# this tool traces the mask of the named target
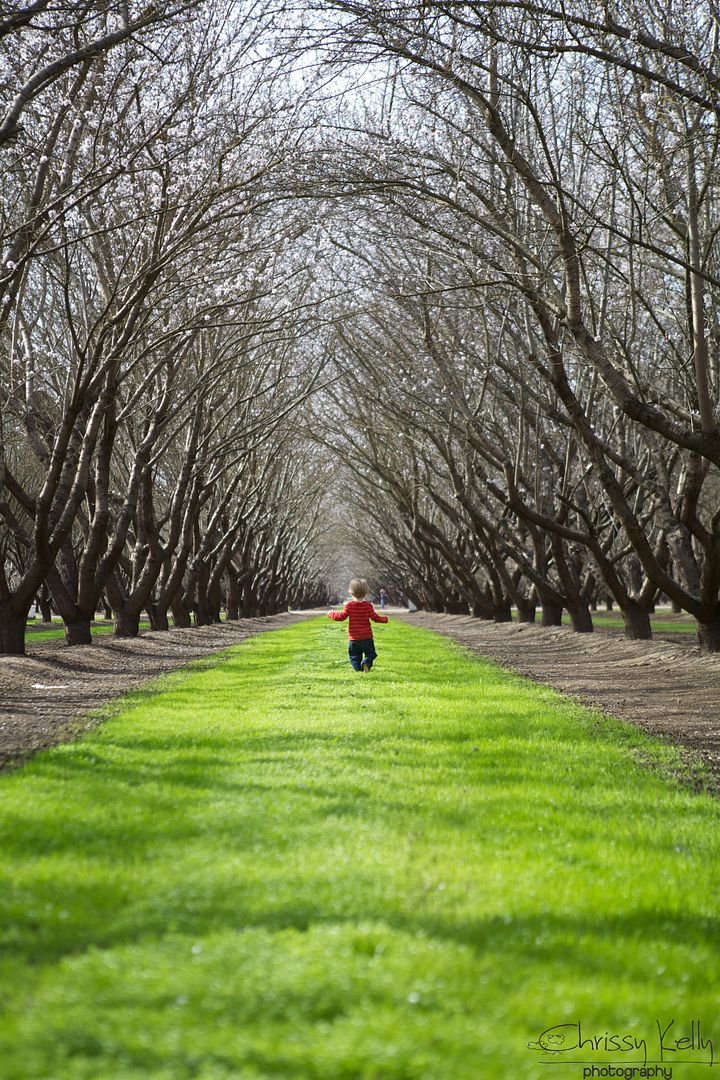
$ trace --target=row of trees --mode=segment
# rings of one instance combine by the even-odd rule
[[[47,588],[74,641],[86,641],[96,606],[108,603],[120,634],[135,634],[143,609],[157,627],[220,616],[316,600],[324,593],[328,528],[341,513],[380,574],[417,603],[506,620],[512,607],[552,625],[566,608],[577,630],[591,630],[590,605],[603,598],[620,606],[629,637],[650,636],[649,609],[660,594],[695,617],[703,649],[720,650],[720,321],[718,309],[720,23],[711,2],[579,0],[571,6],[521,0],[290,1],[270,10],[240,1],[163,0],[148,7],[128,0],[35,0],[1,18],[2,57],[0,331],[3,400],[0,441],[0,649],[19,651],[29,602]]]
[[[576,630],[592,630],[590,604],[602,598],[620,606],[629,637],[650,637],[649,610],[661,594],[695,617],[703,649],[720,650],[720,345],[718,237],[720,233],[720,23],[714,5],[663,0],[654,5],[583,0],[570,6],[528,2],[378,3],[334,0],[331,28],[334,55],[346,63],[383,65],[389,76],[363,112],[350,112],[324,163],[325,181],[337,195],[354,192],[356,216],[334,215],[335,269],[352,299],[336,337],[336,365],[344,385],[318,406],[321,416],[341,410],[348,436],[330,440],[366,504],[354,524],[374,522],[367,552],[381,576],[419,604],[508,620],[512,605],[531,620],[539,603],[545,624],[557,623],[565,607]]]
[[[0,118],[0,381],[0,652],[23,652],[26,616],[33,598],[44,589],[63,619],[70,644],[90,642],[90,624],[101,603],[113,610],[117,635],[136,635],[143,610],[157,629],[167,629],[169,611],[177,625],[218,620],[223,602],[229,617],[268,612],[315,599],[322,570],[314,548],[326,486],[317,452],[299,438],[294,415],[323,380],[323,357],[310,341],[316,304],[307,298],[312,278],[298,259],[297,242],[310,226],[302,203],[289,201],[293,171],[308,123],[304,102],[289,97],[280,57],[273,59],[271,18],[251,4],[159,0],[155,3],[44,0],[15,9],[0,21],[5,108]]]

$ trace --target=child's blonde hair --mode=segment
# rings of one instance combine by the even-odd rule
[[[361,600],[366,597],[369,591],[369,585],[366,579],[356,578],[351,580],[349,587],[349,590],[352,596],[356,599]]]

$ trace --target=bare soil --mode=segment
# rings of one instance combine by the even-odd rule
[[[104,704],[149,680],[236,644],[257,633],[282,627],[308,617],[308,613],[281,613],[271,617],[241,620],[213,626],[144,633],[136,639],[114,639],[109,635],[97,637],[91,646],[69,647],[58,641],[31,643],[25,657],[0,656],[0,767],[19,762],[30,754],[73,737],[91,725],[98,711]]]
[[[442,615],[420,612],[405,616],[413,624],[441,633],[511,670],[559,690],[586,705],[632,723],[652,734],[666,738],[690,750],[688,761],[700,759],[709,772],[708,787],[720,794],[720,655],[702,656],[692,634],[663,635],[663,640],[633,643],[610,631],[580,635],[567,628],[551,628],[519,623],[497,624],[461,615]]]

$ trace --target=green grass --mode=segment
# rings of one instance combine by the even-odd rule
[[[696,624],[691,622],[667,621],[661,615],[651,617],[651,625],[654,632],[675,632],[696,634]],[[64,629],[50,630],[32,630],[33,624],[29,622],[26,634],[26,643],[40,642],[55,639],[62,640],[65,636]],[[624,629],[624,624],[621,616],[596,612],[592,614],[595,630],[601,630],[605,628]],[[97,634],[107,634],[113,632],[113,626],[106,624],[93,624],[92,629],[93,636]],[[563,625],[570,626],[571,622],[569,615],[563,613],[562,620]],[[150,628],[149,621],[143,620],[140,624],[141,631]],[[513,618],[517,621],[517,613],[513,613]]]
[[[380,661],[371,675],[355,675],[347,665],[343,630],[315,620],[251,639],[214,664],[167,678],[159,693],[135,695],[91,735],[44,753],[0,782],[0,1077],[7,1080],[531,1080],[582,1076],[579,1066],[549,1068],[527,1044],[552,1024],[582,1022],[583,1034],[621,1031],[653,1040],[656,1017],[684,1030],[697,1018],[711,1035],[720,994],[720,936],[717,922],[720,806],[677,785],[669,774],[681,764],[677,751],[474,658],[450,642],[415,627],[393,623],[377,632]],[[692,1064],[677,1071],[684,1079],[708,1074]]]
[[[65,636],[64,628],[52,630],[34,630],[30,622],[26,629],[25,638],[26,644],[40,642],[50,640],[63,640]],[[99,634],[112,634],[114,629],[113,624],[101,624],[93,623],[91,626],[92,636]],[[148,620],[141,620],[140,625],[140,631],[151,628]]]
[[[691,620],[687,622],[667,619],[660,615],[652,615],[650,620],[653,633],[688,633],[696,635],[697,631],[697,623]],[[611,614],[607,614],[593,611],[592,616],[594,628],[598,631],[607,628],[624,630],[624,623],[622,617]],[[571,626],[571,618],[565,612],[562,617],[562,625]]]

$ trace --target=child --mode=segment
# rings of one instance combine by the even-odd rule
[[[377,655],[374,644],[370,620],[380,623],[388,623],[388,616],[376,614],[372,604],[366,599],[369,589],[368,582],[364,579],[353,579],[350,583],[349,589],[352,599],[346,603],[341,611],[328,611],[328,618],[340,622],[349,618],[349,626],[348,630],[349,644],[348,650],[350,662],[355,671],[369,672]]]

